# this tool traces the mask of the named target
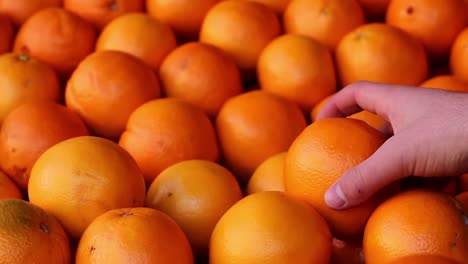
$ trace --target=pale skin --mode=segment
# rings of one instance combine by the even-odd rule
[[[363,82],[357,82],[346,87],[332,97],[322,109],[317,119],[348,116],[364,109],[377,114],[388,122],[381,130],[389,136],[388,140],[372,155],[361,163],[345,172],[325,194],[325,201],[332,208],[340,210],[360,204],[387,185],[397,180],[410,176],[430,177],[449,176],[456,176],[468,172],[468,94],[445,91],[444,90]]]

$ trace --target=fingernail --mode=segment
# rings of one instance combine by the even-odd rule
[[[340,186],[336,184],[334,184],[325,194],[324,198],[327,205],[332,208],[339,209],[343,208],[346,205],[346,201],[343,193]]]

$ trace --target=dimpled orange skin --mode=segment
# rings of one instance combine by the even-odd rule
[[[210,264],[254,264],[259,263],[282,264],[286,263],[303,264],[329,264],[332,248],[332,237],[326,222],[310,205],[305,202],[289,196],[282,192],[272,191],[266,191],[247,196],[231,207],[223,216],[217,224],[212,235],[210,245]]]
[[[364,234],[363,245],[366,264],[387,264],[399,258],[414,255],[435,255],[447,258],[456,262],[465,263],[468,258],[468,217],[461,204],[450,196],[441,192],[424,189],[412,189],[395,195],[384,202],[377,208],[369,219]]]
[[[420,85],[421,87],[430,88],[435,88],[440,89],[457,92],[468,92],[468,82],[466,82],[459,78],[453,75],[440,75],[431,78],[425,81]]]
[[[390,263],[393,264],[464,264],[462,263],[453,261],[449,259],[442,257],[434,255],[412,255],[414,256],[402,257]]]
[[[375,152],[386,140],[385,136],[362,121],[349,118],[330,118],[319,120],[309,126],[298,136],[289,149],[285,164],[285,192],[305,200],[315,207],[318,211],[328,222],[334,236],[340,239],[354,238],[360,235],[364,229],[367,220],[380,201],[380,197],[375,196],[362,204],[346,210],[337,211],[328,207],[324,200],[324,195],[327,189],[347,170],[362,162]]]
[[[468,26],[462,31],[461,31],[455,40],[452,46],[450,58],[450,67],[453,73],[460,78],[468,82]]]

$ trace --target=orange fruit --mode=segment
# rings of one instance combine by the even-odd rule
[[[389,4],[392,0],[358,0],[359,3],[362,7],[368,19],[374,21],[382,21],[385,19],[385,15]]]
[[[94,50],[97,34],[94,28],[79,16],[60,8],[47,8],[39,11],[30,17],[23,25],[18,32],[14,44],[14,51],[30,55],[51,65],[63,77],[68,77],[75,69],[80,62]]]
[[[146,14],[140,13],[131,13],[119,17],[110,22],[101,32],[96,45],[96,50],[116,50],[129,53],[139,58],[145,62],[155,70],[158,70],[160,65],[165,57],[178,45],[174,34],[170,27],[163,23]]]
[[[271,156],[286,151],[294,140],[306,126],[306,121],[298,106],[291,102],[285,99],[265,91],[257,90],[244,93],[230,99],[224,104],[219,113],[216,120],[216,125],[223,161],[238,178],[241,184],[246,184],[254,171],[261,163]]]
[[[169,25],[181,39],[188,40],[194,40],[198,38],[203,20],[210,9],[221,0],[166,0],[146,0],[146,5],[148,14]]]
[[[357,165],[373,154],[385,141],[386,137],[377,130],[369,126],[363,121],[350,118],[327,118],[315,122],[308,126],[294,141],[288,151],[285,163],[285,189],[287,193],[306,200],[327,220],[335,237],[339,239],[358,237],[364,229],[367,220],[382,198],[377,195],[360,205],[344,210],[337,211],[327,206],[324,200],[325,191],[347,170]]]
[[[265,5],[275,11],[277,15],[282,16],[288,5],[290,4],[291,0],[250,0],[252,1],[264,4]]]
[[[258,62],[258,78],[261,88],[265,90],[283,97],[296,103],[303,109],[308,111],[323,98],[336,92],[336,75],[333,60],[331,54],[323,45],[311,38],[296,34],[287,34],[277,38],[268,44],[262,52]]]
[[[159,74],[165,94],[169,97],[174,97],[182,99],[193,104],[202,109],[211,117],[215,117],[226,100],[241,93],[243,89],[240,71],[234,61],[223,52],[217,48],[213,46],[199,42],[190,42],[179,47],[169,54],[163,62],[159,70]]]
[[[420,85],[421,87],[430,88],[434,88],[458,92],[468,92],[468,82],[466,82],[453,75],[439,75],[431,78],[425,81],[421,84]]]
[[[25,102],[33,100],[44,100],[57,102],[61,100],[62,93],[59,80],[56,73],[51,67],[37,59],[23,54],[12,53],[8,53],[0,56],[0,86],[2,90],[0,98],[0,125],[6,116],[17,106]]]
[[[365,228],[363,244],[366,264],[378,263],[382,264],[391,263],[399,258],[415,255],[434,255],[447,258],[456,262],[465,263],[468,258],[468,230],[467,225],[468,217],[457,200],[448,195],[441,192],[424,189],[412,189],[395,195],[382,203],[374,212],[369,219]]]
[[[352,242],[347,242],[334,238],[332,244],[333,245],[331,259],[330,264],[364,264],[364,258],[362,254],[362,246],[356,243]]]
[[[120,139],[119,144],[131,154],[136,160],[143,172],[148,187],[156,177],[166,168],[178,162],[193,159],[200,159],[214,161],[218,160],[219,153],[215,130],[207,115],[200,109],[184,101],[174,98],[164,98],[150,101],[137,108],[131,115],[129,119],[125,130]]]
[[[13,25],[11,21],[7,16],[1,15],[0,16],[0,55],[5,53],[10,52],[15,35],[14,29]]]
[[[459,185],[461,190],[464,191],[468,191],[468,174],[466,174],[462,175],[459,179]]]
[[[255,170],[249,180],[246,190],[247,195],[259,192],[266,191],[284,191],[284,163],[286,156],[287,152],[285,151],[274,155],[268,158],[259,165]]]
[[[386,22],[407,32],[421,41],[424,45],[430,57],[435,60],[442,60],[446,58],[456,37],[468,24],[468,7],[464,0],[392,0],[389,5],[386,16]]]
[[[429,264],[427,263],[434,264],[462,264],[446,258],[435,255],[411,255],[413,256],[403,257],[398,259],[390,263],[393,264]]]
[[[97,217],[88,227],[80,239],[75,260],[76,264],[97,263],[161,263],[190,264],[194,263],[192,253],[189,242],[180,228],[170,217],[159,211],[150,208],[139,207],[135,208],[125,208],[110,210]]]
[[[93,24],[96,28],[101,29],[105,27],[108,23],[118,17],[128,13],[135,12],[143,12],[145,7],[144,0],[116,0],[112,1],[106,0],[64,0],[63,2],[64,8],[77,14],[89,22]]]
[[[209,10],[201,26],[200,41],[206,43],[211,44],[221,49],[234,59],[247,79],[251,79],[254,74],[259,56],[268,43],[281,34],[281,26],[278,18],[274,11],[261,3],[245,0],[229,0],[225,1],[221,1]]]
[[[153,99],[159,98],[161,94],[161,90],[158,79],[154,72],[141,60],[131,55],[118,51],[108,51],[97,51],[89,56],[81,62],[68,81],[65,92],[66,105],[71,109],[78,112],[90,129],[97,135],[111,139],[118,139],[121,134],[124,130],[128,119],[131,113],[138,107],[144,103]]]
[[[334,51],[342,38],[349,32],[365,23],[365,16],[363,11],[357,0],[318,0],[314,1],[304,0],[292,0],[288,6],[284,14],[283,21],[286,32],[300,34],[308,36],[318,41],[327,47],[330,51]]]
[[[5,119],[0,130],[0,168],[14,180],[22,190],[27,190],[28,183],[31,170],[34,164],[42,153],[52,146],[64,140],[75,137],[88,135],[88,131],[84,123],[77,114],[66,107],[53,102],[39,101],[35,101],[22,104],[13,110]]]
[[[210,247],[210,264],[228,264],[241,263],[245,264],[258,263],[291,263],[300,264],[305,263],[328,264],[330,259],[332,247],[332,238],[326,222],[310,205],[303,201],[291,197],[282,192],[272,191],[267,191],[250,195],[244,198],[231,207],[222,217],[216,225],[211,238]]]
[[[12,198],[19,199],[23,199],[22,193],[20,191],[17,185],[5,174],[1,171],[0,172],[0,200],[3,199]]]
[[[181,227],[191,244],[194,251],[197,255],[205,255],[208,253],[209,241],[213,230],[216,224],[224,213],[234,204],[243,197],[242,192],[234,176],[228,170],[214,162],[203,160],[187,160],[175,164],[167,168],[152,182],[147,193],[146,206],[162,211],[175,220],[177,224]]]
[[[145,186],[144,179],[140,170],[134,159],[123,149],[115,143],[103,138],[88,136],[82,136],[65,140],[51,147],[42,154],[34,165],[31,172],[28,189],[29,198],[31,202],[40,206],[53,215],[60,221],[69,235],[74,239],[78,239],[89,224],[99,215],[109,210],[118,208],[143,206],[145,198]]]
[[[68,239],[62,227],[57,219],[41,208],[27,201],[16,199],[4,199],[0,201],[0,246],[1,248],[0,257],[3,263],[15,264],[30,263],[45,264],[47,263],[66,264],[71,262],[71,252]]]
[[[7,16],[12,20],[17,27],[19,27],[30,17],[37,12],[43,9],[51,7],[60,7],[62,4],[62,0],[17,0],[13,1],[9,0],[0,0],[0,14]]]
[[[455,196],[455,200],[456,199],[464,206],[465,210],[468,210],[468,191],[464,191],[466,192],[461,192],[461,193]]]
[[[454,75],[468,82],[468,27],[466,27],[457,37],[454,42],[452,46],[450,58],[450,67]]]
[[[424,48],[420,42],[403,31],[392,26],[381,23],[370,23],[359,27],[347,34],[341,41],[336,50],[336,61],[339,77],[343,86],[362,80],[404,85],[418,85],[425,80],[428,74],[428,61]]]

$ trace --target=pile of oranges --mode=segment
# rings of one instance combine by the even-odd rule
[[[468,1],[461,0],[44,0],[0,0],[0,263],[178,263],[247,264],[260,263],[329,264],[398,264],[411,263],[468,264],[468,175],[429,179],[411,177],[391,184],[363,204],[341,211],[331,209],[324,203],[324,193],[344,172],[371,156],[388,138],[377,130],[385,121],[374,113],[363,111],[347,118],[331,118],[315,121],[323,104],[339,90],[359,80],[468,92]]]

